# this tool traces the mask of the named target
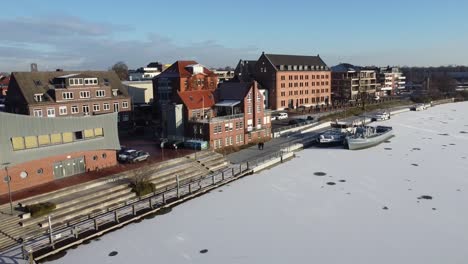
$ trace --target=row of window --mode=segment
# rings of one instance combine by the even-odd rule
[[[97,85],[98,83],[98,79],[96,78],[70,78],[69,80],[69,84],[70,86],[85,85]]]
[[[225,123],[224,131],[226,132],[234,130],[233,129],[233,123]],[[222,125],[220,124],[218,124],[214,126],[214,134],[217,134],[222,132]],[[236,130],[243,129],[244,125],[243,121],[238,121],[240,122],[235,122],[235,128]]]
[[[327,70],[329,69],[325,66],[311,65],[277,65],[277,69],[278,67],[280,71],[301,71],[318,70]]]
[[[54,107],[49,107],[46,109],[47,113],[47,117],[55,117],[56,115],[56,108]],[[59,115],[68,115],[68,107],[66,106],[59,106]],[[73,114],[77,114],[81,111],[77,105],[72,105],[70,108],[70,113]],[[33,109],[33,115],[36,117],[43,117],[43,110],[41,109]],[[101,104],[97,103],[92,105],[93,109],[93,112],[97,112],[101,111]],[[90,106],[88,105],[82,105],[82,109],[81,107],[82,113],[86,114],[90,112]],[[108,103],[103,103],[102,106],[103,111],[109,111],[110,109],[110,104]],[[130,107],[128,101],[123,101],[122,104],[122,108],[126,109]],[[114,102],[114,112],[118,112],[119,108],[119,102]]]
[[[295,87],[307,87],[309,86],[309,82],[303,82],[297,83],[298,82],[294,83],[288,83],[288,87],[290,88]],[[311,86],[328,86],[329,84],[329,82],[327,81],[323,81],[321,82],[310,82]],[[281,83],[280,86],[282,88],[286,88],[286,83]]]
[[[295,76],[289,75],[288,78],[288,80],[309,80],[309,78],[312,79],[328,79],[331,77],[328,75],[294,75]],[[286,76],[280,76],[280,78],[283,82],[284,81],[286,80]]]
[[[72,92],[62,92],[62,98],[65,100],[70,100],[74,99],[74,93]],[[90,91],[80,91],[79,94],[81,99],[91,98],[90,97]],[[105,90],[97,90],[95,94],[96,94],[96,97],[105,97]]]
[[[298,103],[301,105],[303,104],[316,103],[325,102],[325,97],[323,96],[321,97],[313,97],[309,99],[310,98],[304,98],[298,99]],[[286,100],[281,100],[280,103],[281,107],[286,107]]]
[[[57,133],[35,136],[13,137],[11,139],[12,147],[14,151],[44,147],[54,145],[69,143],[82,140],[91,139],[104,136],[103,128],[96,128],[92,129],[86,129],[82,131],[70,132]]]
[[[295,95],[307,95],[309,94],[309,90],[301,90],[297,91],[289,91],[288,95],[290,96]],[[311,95],[312,94],[319,93],[328,93],[329,91],[329,89],[318,89],[314,90],[310,90]],[[282,96],[286,96],[286,92],[281,92],[280,95]]]

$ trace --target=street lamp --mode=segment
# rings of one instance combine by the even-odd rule
[[[13,215],[13,208],[11,192],[10,181],[11,183],[11,178],[8,174],[8,165],[11,163],[7,162],[5,163],[4,163],[1,165],[5,167],[4,168],[6,173],[6,175],[3,180],[7,183],[8,189],[9,200],[10,206],[10,214]]]

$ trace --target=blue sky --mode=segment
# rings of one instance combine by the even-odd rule
[[[0,71],[28,70],[30,62],[37,62],[41,70],[60,68],[71,69],[106,69],[117,61],[125,61],[132,69],[156,60],[171,63],[178,59],[192,59],[211,67],[234,66],[239,59],[257,59],[262,52],[313,55],[320,54],[327,64],[331,66],[340,62],[346,62],[362,65],[404,65],[433,66],[455,64],[468,65],[468,21],[466,17],[468,1],[415,1],[405,0],[383,1],[369,0],[301,1],[297,0],[281,1],[252,0],[222,1],[205,0],[201,1],[134,1],[82,0],[78,1],[32,0],[19,0],[2,3],[0,50]]]

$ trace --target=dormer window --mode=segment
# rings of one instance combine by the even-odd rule
[[[43,102],[43,94],[34,94],[34,100],[37,102]]]
[[[81,78],[70,78],[69,81],[69,85],[72,86],[83,85],[83,79]]]
[[[118,89],[112,89],[112,95],[114,96],[118,96]]]
[[[84,80],[84,84],[87,85],[97,85],[98,83],[98,79],[96,78],[85,78]]]

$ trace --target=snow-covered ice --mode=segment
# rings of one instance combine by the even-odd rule
[[[371,149],[352,151],[341,149],[308,149],[298,153],[296,158],[279,166],[242,179],[174,208],[171,213],[133,224],[104,236],[98,241],[69,250],[64,257],[52,263],[81,263],[250,263],[421,263],[468,263],[468,127],[468,102],[433,107],[425,111],[403,113],[383,123],[394,127],[396,137]],[[326,176],[315,176],[314,172],[325,172]],[[430,195],[433,199],[417,199],[424,195]],[[112,251],[116,251],[118,255],[108,256]],[[200,254],[204,248],[209,251]]]

